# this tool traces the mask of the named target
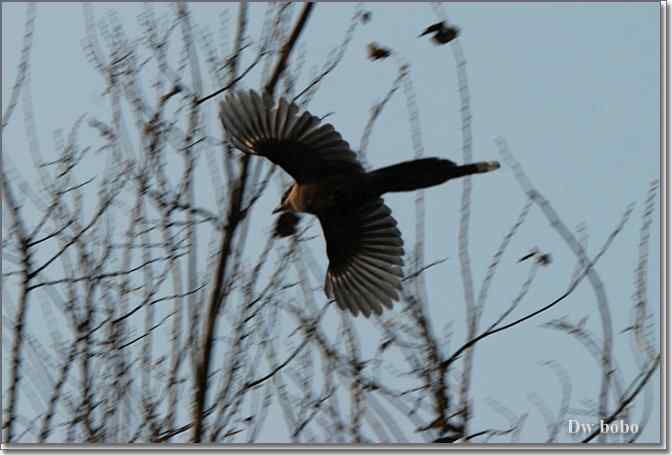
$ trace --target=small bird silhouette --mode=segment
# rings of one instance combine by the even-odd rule
[[[367,172],[347,143],[331,124],[322,123],[321,119],[282,98],[277,99],[251,91],[229,94],[220,106],[220,120],[230,142],[242,152],[265,157],[285,170],[295,181],[282,197],[279,205],[273,212],[308,213],[317,216],[324,233],[329,264],[324,288],[327,297],[335,298],[338,308],[369,317],[372,313],[378,315],[400,298],[404,249],[400,231],[396,227],[397,223],[381,197],[384,193],[411,191],[434,186],[455,178],[492,171],[500,167],[497,161],[485,161],[460,166],[450,160],[435,158],[426,158],[409,161]],[[291,235],[297,220],[294,215],[283,215],[274,229],[277,235]]]
[[[548,266],[552,261],[552,257],[550,253],[544,253],[535,247],[527,254],[519,259],[518,264],[531,258],[534,258],[534,261],[540,265],[544,266]]]
[[[449,25],[444,21],[437,23],[433,24],[426,28],[418,37],[421,37],[428,34],[433,33],[432,40],[438,45],[445,44],[455,39],[459,34],[459,28],[454,26]]]
[[[370,42],[367,47],[368,58],[373,61],[387,58],[391,55],[391,51],[389,48],[383,47],[379,45],[375,42]]]

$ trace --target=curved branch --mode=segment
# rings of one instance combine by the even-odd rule
[[[607,425],[615,420],[619,415],[639,394],[650,379],[660,363],[661,356],[658,354],[651,363],[650,367],[641,375],[641,379],[639,383],[629,395],[624,396],[616,410],[610,415],[602,420],[603,423]],[[601,433],[599,426],[595,431],[594,431],[581,442],[585,443],[589,442]],[[636,382],[636,379],[633,383],[633,386]]]
[[[481,340],[497,333],[506,330],[530,319],[550,309],[567,298],[587,275],[589,270],[593,267],[606,252],[617,235],[620,233],[632,212],[632,208],[630,207],[626,211],[617,227],[613,230],[602,248],[591,262],[586,265],[584,269],[570,284],[567,290],[561,295],[550,303],[529,314],[514,321],[498,328],[486,331],[480,335],[470,340],[461,347],[452,355],[448,359],[443,362],[446,367],[453,362],[467,349]]]

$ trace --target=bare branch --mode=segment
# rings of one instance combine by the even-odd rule
[[[607,425],[614,421],[621,413],[639,394],[648,382],[658,367],[660,362],[660,354],[658,354],[650,363],[649,367],[645,370],[634,380],[629,389],[633,389],[630,393],[622,397],[618,406],[609,416],[605,416],[601,421],[603,424]],[[597,428],[588,436],[582,440],[583,444],[589,442],[601,433],[600,425],[596,425]]]
[[[2,124],[1,128],[3,132],[5,127],[8,125],[15,108],[18,102],[19,96],[30,69],[30,60],[32,48],[32,44],[34,29],[34,25],[36,17],[36,3],[30,2],[26,11],[26,18],[22,49],[21,50],[21,59],[18,68],[19,70],[9,98],[9,102],[2,116]]]

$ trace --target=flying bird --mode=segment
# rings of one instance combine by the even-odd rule
[[[419,36],[420,37],[429,34],[433,34],[432,39],[435,44],[440,45],[445,44],[454,40],[459,34],[459,28],[455,26],[452,26],[443,21],[438,23],[433,24],[426,28]]]
[[[367,46],[368,58],[373,61],[377,60],[384,59],[390,56],[392,52],[389,48],[383,47],[379,45],[375,42],[370,42]]]
[[[484,161],[460,166],[448,159],[426,158],[409,161],[367,172],[349,145],[331,125],[283,98],[276,99],[251,90],[228,95],[220,106],[220,120],[230,142],[242,152],[265,157],[286,171],[295,181],[284,194],[274,213],[308,213],[317,217],[323,230],[329,262],[324,289],[326,296],[335,300],[339,308],[356,315],[378,315],[398,301],[401,288],[404,249],[401,234],[389,208],[380,197],[386,193],[412,191],[438,185],[448,180],[473,174],[493,171],[500,167],[497,161]],[[296,219],[288,219],[290,226]]]
[[[517,262],[520,263],[534,257],[534,261],[538,264],[545,266],[549,265],[552,261],[552,257],[550,253],[544,253],[535,247],[527,254],[519,259]]]

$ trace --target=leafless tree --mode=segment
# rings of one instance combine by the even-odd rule
[[[643,209],[630,337],[640,371],[633,375],[620,368],[609,302],[596,266],[636,211],[628,205],[597,253],[590,255],[580,233],[574,233],[532,182],[501,138],[497,143],[504,161],[521,188],[521,207],[491,258],[472,258],[470,246],[472,181],[463,179],[458,244],[467,320],[466,338],[449,350],[431,319],[424,271],[438,264],[425,262],[423,191],[415,199],[416,237],[405,275],[402,304],[369,322],[377,331],[360,334],[348,314],[338,312],[322,295],[320,267],[311,250],[312,224],[304,222],[288,240],[277,240],[269,230],[259,249],[250,245],[251,216],[261,198],[287,182],[272,164],[234,150],[215,123],[218,97],[249,80],[260,80],[260,91],[288,97],[304,107],[341,63],[355,33],[373,18],[358,4],[335,49],[312,75],[303,75],[306,58],[300,47],[315,4],[268,3],[260,36],[249,36],[249,5],[241,1],[234,26],[223,16],[221,46],[210,32],[194,23],[188,3],[177,3],[171,14],[158,16],[150,2],[140,17],[142,37],[130,37],[114,12],[96,19],[94,6],[83,5],[86,33],[83,40],[85,57],[102,80],[109,118],[82,116],[65,135],[57,133],[49,156],[41,154],[31,95],[31,54],[37,7],[28,5],[19,72],[1,119],[3,133],[23,111],[28,151],[36,178],[25,178],[16,164],[18,153],[6,149],[2,166],[3,236],[3,364],[9,372],[4,386],[3,441],[8,442],[78,442],[101,443],[156,442],[270,442],[262,434],[272,411],[283,418],[286,440],[293,442],[517,442],[529,413],[539,411],[546,423],[548,443],[560,440],[567,417],[584,411],[593,422],[621,419],[638,424],[639,431],[624,438],[595,432],[584,436],[583,442],[635,442],[650,419],[653,407],[650,380],[660,368],[661,356],[650,332],[655,328],[646,298],[650,230],[656,210],[657,182],[651,184]],[[573,407],[572,385],[565,367],[554,359],[544,363],[560,382],[559,392],[549,383],[549,394],[561,396],[556,413],[538,393],[514,411],[492,397],[487,404],[508,422],[501,428],[475,427],[473,418],[484,403],[475,403],[472,391],[477,345],[510,330],[523,330],[532,318],[582,344],[594,358],[601,385],[598,396],[580,411]],[[495,321],[482,321],[493,280],[513,239],[536,209],[576,257],[577,267],[564,292],[538,308],[513,317],[549,257],[540,251],[530,256],[530,272],[506,310]],[[391,48],[375,57],[395,61],[399,74],[380,102],[374,103],[357,151],[365,164],[368,142],[389,99],[405,98],[415,158],[425,153],[411,65]],[[466,59],[458,37],[437,50],[457,74],[464,162],[472,161],[471,108]],[[592,287],[602,332],[600,337],[569,318],[545,321],[538,316],[565,301],[584,280]],[[373,358],[362,354],[362,337],[379,337]],[[336,338],[325,331],[324,318],[341,318]],[[213,201],[196,191],[197,180],[207,178]],[[97,143],[82,145],[82,131],[88,128],[99,135]],[[486,264],[487,273],[478,288],[471,269]],[[167,48],[180,49],[177,65]],[[438,20],[448,19],[437,5]]]

